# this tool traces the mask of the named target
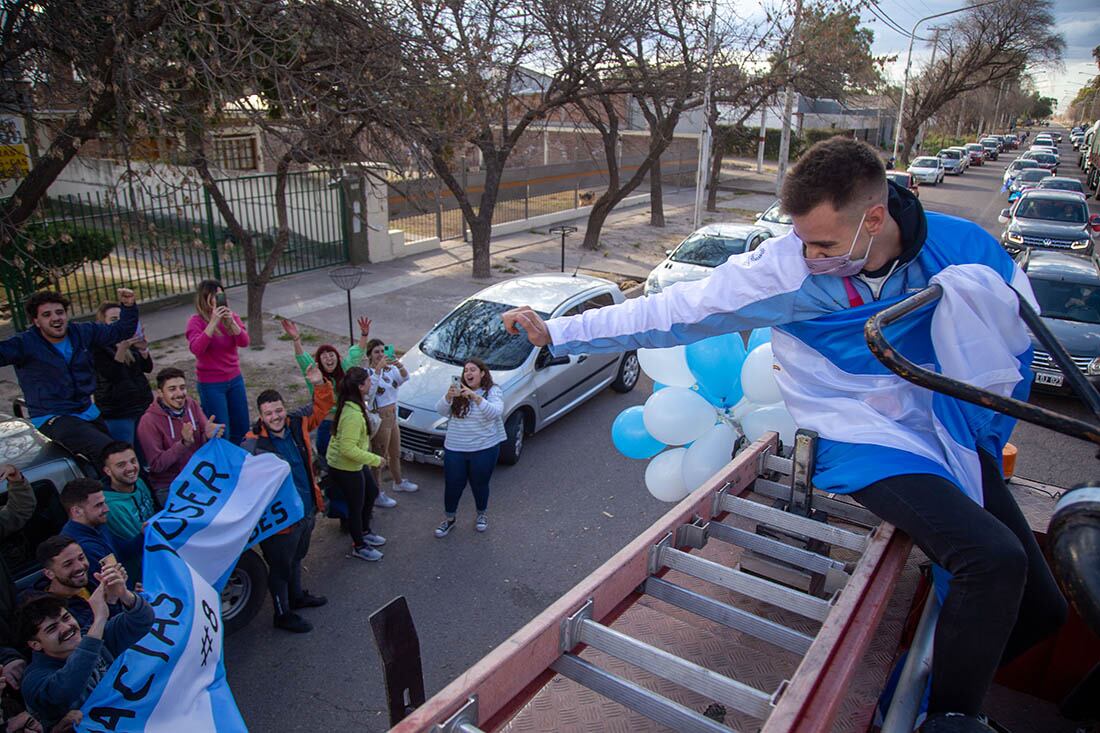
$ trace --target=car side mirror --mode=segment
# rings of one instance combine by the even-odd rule
[[[666,256],[670,256],[672,254],[673,250],[671,249],[667,249],[666,248],[665,253]]]
[[[550,352],[549,348],[544,346],[540,350],[536,359],[535,366],[536,370],[545,369],[554,366],[570,364],[570,358],[567,356],[555,356]]]
[[[1006,208],[1002,209],[998,217],[998,222],[1002,224],[1007,224],[1010,219],[1010,209]]]

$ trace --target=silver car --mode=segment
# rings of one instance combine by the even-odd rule
[[[519,462],[526,435],[533,434],[563,416],[608,386],[622,394],[635,388],[641,369],[635,352],[554,357],[546,347],[535,349],[523,335],[509,335],[502,326],[501,313],[526,304],[545,318],[574,315],[624,301],[625,297],[614,282],[584,275],[549,274],[518,277],[492,285],[462,302],[436,325],[401,359],[409,372],[409,380],[399,389],[398,420],[401,430],[401,450],[403,459],[441,465],[448,418],[436,412],[437,400],[446,393],[454,376],[460,375],[466,359],[474,356],[486,362],[494,381],[503,391],[506,440],[501,447],[500,462],[511,465]]]
[[[720,223],[705,226],[691,234],[674,249],[667,251],[668,257],[652,270],[645,283],[645,295],[656,293],[677,282],[697,280],[707,277],[714,268],[724,263],[730,256],[754,250],[762,243],[773,236],[769,230],[756,225]]]
[[[793,227],[793,222],[789,215],[781,211],[779,201],[775,201],[766,211],[759,214],[754,222],[756,226],[768,229],[773,237],[778,237],[783,236],[791,231]]]

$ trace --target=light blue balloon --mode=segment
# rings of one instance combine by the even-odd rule
[[[720,407],[728,407],[738,402],[743,394],[740,381],[741,369],[747,355],[744,342],[739,333],[731,333],[705,339],[688,345],[685,350],[685,355],[688,366],[698,383],[699,391],[710,403]]]
[[[772,337],[771,328],[767,327],[753,329],[748,340],[747,351],[750,352],[757,347],[763,344],[771,342]]]
[[[638,405],[626,409],[617,416],[612,425],[611,431],[613,443],[620,452],[627,457],[637,459],[649,459],[661,452],[667,446],[651,436],[645,427],[643,419],[644,405]]]
[[[664,384],[659,382],[653,381],[653,394],[668,386]]]

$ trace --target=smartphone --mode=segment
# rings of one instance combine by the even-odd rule
[[[113,553],[109,553],[101,558],[100,563],[101,568],[105,568],[111,565],[117,564],[117,559]]]
[[[384,345],[384,354],[387,358],[391,359],[395,358],[395,349],[393,345]]]
[[[145,336],[142,322],[139,320],[132,338],[139,340],[144,340]]]
[[[457,375],[453,375],[451,379],[451,384],[454,389],[461,389],[461,377]]]
[[[223,292],[218,292],[215,296],[215,303],[217,307],[222,307],[227,306],[227,295]]]

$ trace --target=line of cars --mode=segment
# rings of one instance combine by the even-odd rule
[[[1014,133],[1000,135],[989,135],[981,137],[978,141],[960,146],[954,146],[943,148],[934,155],[924,155],[914,158],[905,172],[909,177],[909,182],[895,179],[895,182],[905,186],[919,196],[919,184],[925,184],[934,186],[944,182],[947,175],[962,175],[972,166],[982,166],[988,161],[998,159],[1000,154],[1008,150],[1017,149],[1021,139]]]

